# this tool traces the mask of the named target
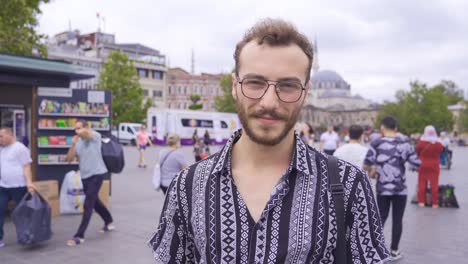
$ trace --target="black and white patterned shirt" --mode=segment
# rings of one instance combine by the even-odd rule
[[[328,186],[327,157],[302,142],[296,133],[295,140],[295,153],[290,167],[273,190],[270,199],[260,217],[259,221],[255,223],[237,189],[231,174],[230,161],[233,144],[240,138],[242,131],[238,130],[232,137],[222,150],[209,158],[191,166],[176,177],[169,188],[157,232],[149,242],[157,263],[333,263],[333,251],[336,245],[337,234],[335,209]],[[388,258],[389,254],[385,244],[379,215],[367,176],[359,169],[339,159],[339,171],[345,186],[345,201],[347,232],[346,236],[348,257],[352,263],[381,263]]]

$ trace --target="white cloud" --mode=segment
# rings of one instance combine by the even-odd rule
[[[196,71],[211,72],[229,71],[234,65],[232,55],[236,43],[242,36],[243,32],[260,18],[269,17],[281,17],[292,22],[312,40],[317,36],[319,47],[320,68],[335,70],[351,84],[353,92],[377,101],[392,99],[397,89],[407,89],[409,81],[417,79],[433,85],[442,79],[454,80],[461,88],[468,89],[468,22],[463,11],[468,9],[468,1],[458,0],[416,1],[375,1],[371,0],[343,1],[334,0],[324,1],[302,1],[262,0],[218,1],[210,0],[188,1],[176,0],[172,1],[138,0],[131,1],[115,0],[77,0],[57,1],[43,5],[39,31],[52,35],[67,29],[70,21],[73,29],[80,29],[83,33],[97,30],[97,11],[106,19],[105,31],[116,34],[117,42],[138,42],[152,47],[167,55],[172,66],[190,67],[191,50],[195,49]]]

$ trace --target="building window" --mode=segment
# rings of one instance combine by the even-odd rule
[[[163,72],[159,71],[152,71],[153,75],[153,79],[162,80],[163,78]]]
[[[159,90],[153,90],[153,97],[163,97],[163,92]]]
[[[148,90],[144,89],[143,90],[143,94],[146,98],[149,94]]]
[[[147,78],[148,76],[148,70],[144,69],[137,69],[138,71],[138,76],[141,78]]]

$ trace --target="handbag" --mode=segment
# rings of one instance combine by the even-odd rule
[[[156,163],[155,165],[153,173],[153,178],[152,180],[155,190],[159,190],[161,186],[161,169],[163,165],[172,152],[176,150],[171,150],[164,158],[161,163],[162,164]]]

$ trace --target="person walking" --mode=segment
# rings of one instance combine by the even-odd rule
[[[328,132],[323,133],[320,138],[320,150],[324,152],[329,155],[333,155],[339,144],[340,139],[337,133],[334,131],[333,126],[329,125],[327,131]]]
[[[104,179],[108,175],[108,171],[103,160],[101,150],[101,135],[97,132],[90,128],[85,120],[78,120],[75,124],[75,135],[72,140],[72,144],[67,153],[67,162],[74,161],[77,155],[79,162],[79,169],[83,185],[83,189],[85,194],[84,208],[81,222],[77,231],[71,240],[66,241],[68,246],[75,246],[84,243],[84,236],[94,209],[104,221],[104,227],[99,231],[105,233],[114,230],[113,219],[109,211],[100,199],[98,194]]]
[[[341,159],[349,162],[359,168],[363,168],[364,164],[364,161],[369,149],[362,145],[361,142],[363,131],[363,127],[356,125],[352,125],[349,129],[349,137],[350,139],[348,144],[345,144],[336,149],[333,155]]]
[[[207,149],[207,147],[203,138],[200,138],[194,146],[194,152],[193,150],[195,157],[195,162],[197,162],[204,159],[208,156]]]
[[[400,259],[403,256],[399,249],[399,242],[401,238],[403,227],[403,217],[406,205],[407,197],[407,189],[405,172],[405,163],[408,162],[417,168],[421,163],[414,149],[410,143],[397,135],[397,122],[395,118],[391,117],[384,117],[381,122],[381,130],[383,137],[376,139],[372,141],[364,162],[366,170],[372,172],[375,168],[377,177],[376,191],[377,193],[377,201],[381,219],[384,225],[386,221],[392,206],[392,230],[391,255],[394,260]]]
[[[193,144],[194,146],[198,141],[198,133],[197,129],[195,129],[192,136]]]
[[[180,139],[178,135],[174,134],[168,134],[167,140],[168,148],[161,149],[159,156],[159,161],[161,173],[161,187],[160,187],[164,194],[166,194],[168,188],[173,179],[179,171],[183,170],[187,168],[187,163],[183,154],[180,150]]]
[[[443,144],[438,140],[436,129],[432,126],[426,126],[423,135],[418,142],[416,148],[417,153],[421,161],[421,165],[418,171],[418,190],[417,195],[419,207],[425,207],[426,203],[426,197],[427,185],[429,181],[431,189],[431,202],[432,208],[438,208],[439,181],[440,169],[440,156],[443,150]]]
[[[313,60],[313,50],[308,38],[288,22],[278,19],[264,19],[249,29],[237,46],[234,54],[235,70],[232,76],[232,92],[242,129],[237,130],[219,152],[190,166],[178,174],[169,187],[157,230],[148,243],[152,249],[156,263],[332,263],[341,256],[348,263],[382,263],[390,257],[385,245],[380,221],[367,179],[363,171],[341,160],[332,168],[343,180],[344,202],[335,202],[331,197],[329,183],[328,156],[310,147],[300,139],[294,128],[307,97],[310,86],[310,71]],[[336,252],[335,248],[343,242],[343,251]],[[342,220],[346,223],[342,230],[336,223]],[[337,212],[343,212],[346,217],[337,219]],[[344,236],[338,242],[338,234]]]
[[[0,248],[5,247],[5,243],[3,239],[4,235],[3,225],[9,201],[13,200],[18,205],[27,192],[34,193],[35,187],[32,181],[31,165],[32,161],[29,149],[23,144],[17,141],[11,128],[7,127],[2,127],[0,130]]]
[[[141,168],[146,168],[145,157],[145,151],[148,145],[151,147],[152,143],[146,130],[146,128],[147,128],[145,124],[142,124],[138,133],[137,134],[136,139],[137,143],[137,147],[139,151],[139,160],[138,167]]]

